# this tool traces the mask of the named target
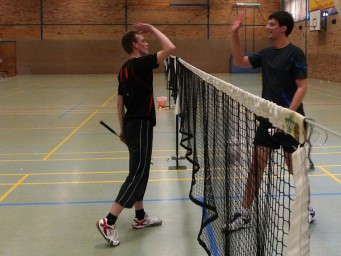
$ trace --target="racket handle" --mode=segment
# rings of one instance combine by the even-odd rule
[[[113,129],[104,122],[102,121],[100,121],[100,124],[104,126],[106,128],[111,132],[115,134],[116,136],[120,137],[115,131],[114,129]]]

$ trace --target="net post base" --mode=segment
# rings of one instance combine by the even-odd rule
[[[179,157],[173,156],[169,158],[169,162],[171,160],[176,160],[176,166],[169,166],[169,168],[167,169],[172,170],[183,170],[188,168],[186,166],[182,166],[178,165],[178,160],[184,160],[187,158],[183,157]]]
[[[171,170],[184,170],[188,168],[185,166],[169,166],[168,169]]]

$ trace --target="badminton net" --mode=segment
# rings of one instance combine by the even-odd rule
[[[290,175],[282,149],[272,149],[261,177],[257,191],[252,194],[252,205],[248,209],[251,219],[247,227],[236,231],[229,230],[229,222],[236,212],[240,212],[248,178],[255,154],[255,147],[253,143],[254,136],[260,120],[264,119],[272,123],[275,128],[293,136],[298,141],[303,143],[305,139],[304,117],[294,112],[276,105],[206,73],[198,69],[181,59],[172,56],[166,62],[176,68],[167,69],[168,81],[175,83],[171,88],[177,88],[176,114],[180,116],[180,126],[181,140],[180,145],[186,149],[186,158],[192,165],[192,179],[189,198],[202,208],[202,220],[198,236],[199,243],[206,251],[208,255],[245,255],[249,256],[256,255],[309,255],[308,214],[307,210],[308,194],[308,177],[306,171],[306,155],[304,147],[299,147],[292,155],[293,175]]]

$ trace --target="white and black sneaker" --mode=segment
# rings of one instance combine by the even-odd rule
[[[312,209],[314,208],[309,208],[311,209],[308,209],[309,214],[308,218],[309,216],[308,220],[309,224],[313,223],[316,219],[316,214],[314,210]]]
[[[133,228],[138,229],[144,228],[147,227],[158,226],[162,224],[162,220],[154,217],[150,217],[146,214],[144,218],[145,219],[139,220],[136,218],[133,219],[133,223],[132,224]]]

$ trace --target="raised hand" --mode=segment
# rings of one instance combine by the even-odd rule
[[[242,24],[244,20],[245,16],[246,15],[242,12],[238,14],[237,18],[234,22],[231,29],[233,33],[234,32],[238,32],[238,31]]]
[[[139,22],[135,23],[132,25],[133,29],[134,29],[142,33],[147,32],[151,32],[153,28],[153,26],[149,24],[145,23],[144,23]]]

